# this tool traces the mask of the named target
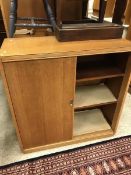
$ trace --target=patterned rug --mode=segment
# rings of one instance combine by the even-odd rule
[[[108,141],[90,145],[83,147],[63,152],[59,153],[52,154],[50,155],[23,161],[8,165],[0,167],[0,175],[131,175],[131,136],[127,136],[125,137],[119,138]]]

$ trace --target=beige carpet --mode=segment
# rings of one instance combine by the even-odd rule
[[[12,123],[11,118],[11,117],[7,103],[6,97],[3,88],[2,82],[0,79],[0,166],[3,165],[26,159],[27,159],[44,155],[73,148],[80,146],[83,146],[87,144],[93,143],[104,140],[107,140],[107,138],[105,139],[97,140],[83,143],[75,145],[68,146],[54,149],[47,150],[35,153],[29,154],[23,154],[20,149],[19,146],[16,135],[15,130]],[[117,138],[115,137],[130,135],[131,133],[131,95],[128,94],[126,100],[124,107],[123,113],[121,117],[120,123],[118,129],[117,134],[113,137],[108,138],[108,139],[113,138]]]

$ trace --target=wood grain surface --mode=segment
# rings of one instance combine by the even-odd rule
[[[50,62],[50,60],[40,60],[34,61],[20,62],[4,63],[5,75],[6,75],[10,93],[16,117],[17,123],[22,140],[23,148],[26,149],[44,145],[61,141],[68,140],[72,138],[73,112],[73,106],[69,103],[74,99],[75,71],[75,58],[70,58],[66,59],[55,59]]]
[[[72,42],[58,42],[56,38],[52,36],[48,36],[50,37],[41,37],[27,38],[23,38],[5,39],[5,40],[0,51],[0,56],[2,57],[2,61],[4,62],[13,61],[18,61],[31,59],[52,58],[67,57],[83,55],[91,55],[108,53],[127,52],[131,50],[131,42],[127,40],[123,39],[105,40],[84,41]],[[38,55],[35,58],[34,55]]]
[[[0,0],[0,7],[1,9],[4,22],[4,24],[7,36],[9,37],[9,19],[10,5],[10,0]]]

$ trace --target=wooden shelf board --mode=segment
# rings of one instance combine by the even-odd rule
[[[122,73],[118,74],[106,75],[95,76],[94,78],[94,76],[90,77],[82,78],[76,80],[76,84],[82,83],[93,80],[96,80],[109,78],[122,77],[124,76],[124,73]]]
[[[94,65],[94,67],[89,65],[88,67],[85,66],[80,68],[80,69],[77,70],[77,83],[89,80],[93,80],[97,79],[108,78],[117,77],[124,76],[124,73],[118,68],[116,66],[104,65],[96,67]]]
[[[113,103],[111,102],[116,102],[117,100],[108,87],[104,84],[100,84],[98,85],[81,86],[76,87],[76,94],[74,102],[74,107],[75,109],[78,108],[88,107],[95,106],[102,104]]]
[[[110,125],[107,122],[103,115],[103,114],[100,109],[92,109],[94,110],[89,110],[78,112],[75,113],[74,123],[74,127],[73,136],[84,135],[82,134],[92,133],[94,132],[107,130],[111,129]]]
[[[88,108],[89,110],[89,108],[93,108],[96,107],[94,108],[99,107],[105,105],[115,104],[116,102],[115,100],[114,102],[110,102],[97,104],[94,104],[87,107],[88,106],[77,107],[73,109],[76,111],[80,111],[84,110]]]

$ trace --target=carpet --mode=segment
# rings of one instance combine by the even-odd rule
[[[131,136],[125,136],[127,137],[123,137],[90,145],[79,148],[73,149],[72,150],[48,155],[49,156],[44,156],[37,158],[27,160],[0,167],[0,175],[9,175],[7,174],[16,175],[131,175]]]

